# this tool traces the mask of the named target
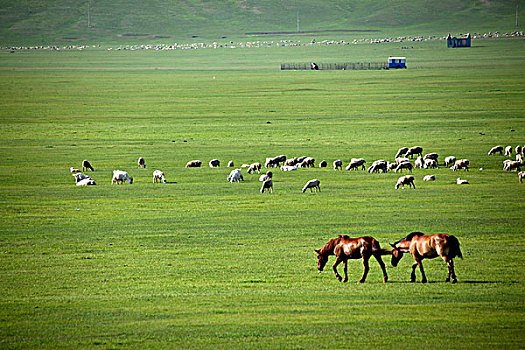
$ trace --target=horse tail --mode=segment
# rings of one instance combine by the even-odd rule
[[[372,245],[372,252],[373,254],[386,255],[391,255],[392,253],[391,251],[380,247],[380,245],[378,241],[374,239],[373,238]]]
[[[449,241],[451,245],[453,255],[452,258],[457,256],[458,257],[462,259],[464,258],[460,249],[460,245],[459,241],[454,235],[450,235],[448,238]]]

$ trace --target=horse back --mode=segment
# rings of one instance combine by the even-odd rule
[[[462,253],[460,249],[460,244],[458,240],[454,235],[450,235],[443,233],[440,233],[429,236],[431,240],[431,244],[435,250],[439,253],[440,256],[445,256],[451,259],[458,257],[463,258]]]

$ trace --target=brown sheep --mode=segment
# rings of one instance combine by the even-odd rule
[[[464,170],[468,171],[469,164],[469,160],[467,159],[461,159],[456,161],[453,167],[450,168],[454,171],[461,169],[466,169]]]
[[[185,167],[188,168],[197,167],[201,167],[202,163],[200,160],[192,160],[194,161],[189,161],[186,165]]]
[[[395,186],[395,189],[397,189],[401,186],[402,189],[404,189],[404,186],[407,185],[410,187],[408,188],[413,187],[415,190],[414,177],[415,176],[409,175],[404,175],[406,176],[401,176],[398,180]]]
[[[261,163],[259,163],[258,162],[250,165],[249,170],[248,168],[247,173],[251,174],[257,171],[258,174],[260,174],[261,167],[262,167]]]

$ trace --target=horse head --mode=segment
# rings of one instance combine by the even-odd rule
[[[393,267],[396,267],[403,256],[403,251],[396,246],[396,244],[389,244],[393,247],[392,252],[392,256],[391,263]]]
[[[316,249],[315,251],[317,254],[318,262],[317,269],[320,271],[318,272],[322,272],[328,260],[328,254],[323,254],[321,249]]]

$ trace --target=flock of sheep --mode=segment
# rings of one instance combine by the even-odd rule
[[[438,153],[423,154],[423,147],[415,146],[410,148],[402,147],[396,153],[394,162],[389,162],[381,159],[373,162],[367,169],[368,173],[390,172],[401,173],[406,170],[412,173],[413,168],[438,169]],[[278,168],[282,171],[294,171],[300,168],[310,168],[315,167],[315,159],[308,156],[288,158],[284,155],[266,158],[264,168]],[[515,160],[507,159],[503,161],[503,170],[509,171],[517,170],[519,182],[522,184],[525,172],[520,169],[525,164],[523,160],[525,146],[516,146],[514,150],[516,154]],[[232,170],[226,178],[230,183],[244,181],[242,168],[247,168],[247,174],[261,173],[262,164],[257,162],[250,164],[244,164],[239,168]],[[453,156],[444,157],[443,165],[454,171],[461,170],[468,171],[470,163],[468,159],[457,159]],[[97,185],[91,177],[84,174],[79,169],[71,168],[77,186]],[[259,178],[262,183],[260,192],[273,193],[273,171],[268,171]],[[127,172],[119,170],[113,170],[112,184],[133,183],[133,179]],[[394,187],[397,189],[406,187],[415,188],[413,174],[399,177]],[[347,170],[366,170],[364,158],[353,158],[345,168]],[[489,150],[488,155],[501,154],[511,157],[513,152],[512,146],[503,147],[498,145]],[[320,191],[320,181],[316,178],[307,182],[302,189],[303,194],[307,189]],[[160,170],[154,170],[153,175],[153,183],[166,183],[165,174]],[[193,160],[186,163],[186,168],[202,167],[202,160]],[[85,160],[82,163],[82,171],[95,171],[89,161]],[[343,169],[343,163],[340,159],[333,161],[333,167],[335,171]],[[220,159],[211,159],[208,164],[211,168],[220,167]],[[435,175],[425,175],[422,181],[436,181]],[[144,157],[139,157],[138,166],[142,168],[146,167]],[[459,177],[455,180],[457,184],[468,184],[469,182]],[[329,164],[324,160],[317,165],[321,168],[326,168]],[[230,161],[227,166],[234,167],[234,162]],[[417,156],[412,165],[413,156]]]

